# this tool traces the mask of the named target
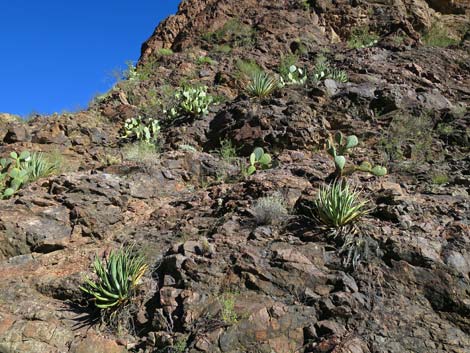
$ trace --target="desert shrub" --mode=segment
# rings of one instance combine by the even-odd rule
[[[438,185],[443,185],[448,183],[449,181],[449,177],[445,174],[441,173],[437,173],[437,174],[432,175],[431,180],[433,184]]]
[[[460,40],[452,37],[451,36],[447,28],[442,24],[438,22],[434,22],[427,32],[422,36],[422,41],[426,46],[435,47],[447,47],[451,45],[455,45],[459,44]]]
[[[273,93],[279,86],[279,80],[263,71],[253,74],[250,78],[249,82],[246,86],[246,90],[247,94],[253,97],[265,98]]]
[[[127,161],[138,165],[142,167],[144,171],[149,172],[157,164],[158,160],[158,147],[152,144],[147,143],[143,142],[137,142],[123,146],[121,152],[123,161]]]
[[[213,65],[217,62],[216,61],[207,56],[201,56],[197,58],[196,63],[199,65]]]
[[[170,56],[174,54],[173,50],[169,48],[159,48],[157,51],[157,55],[160,56]]]
[[[220,143],[220,148],[218,152],[221,158],[226,161],[230,163],[232,161],[236,158],[237,158],[237,150],[236,148],[230,140],[222,140]]]
[[[238,319],[238,316],[234,309],[235,307],[235,298],[236,298],[234,293],[227,292],[220,296],[219,300],[221,307],[220,315],[222,320],[225,324],[230,325],[237,323]]]
[[[93,263],[94,274],[95,279],[85,278],[85,284],[79,288],[84,292],[89,295],[96,307],[102,310],[114,311],[119,309],[129,303],[133,296],[136,288],[140,280],[148,268],[143,255],[134,253],[134,249],[129,247],[111,251],[108,257],[103,260],[97,256]]]
[[[329,185],[320,187],[317,197],[314,201],[314,217],[322,224],[331,228],[340,228],[350,224],[354,223],[369,212],[367,206],[368,202],[360,199],[360,193],[353,188],[352,189],[345,178],[341,180],[337,180],[330,184]]]
[[[387,130],[384,132],[379,144],[384,160],[392,167],[399,169],[405,169],[412,168],[432,158],[436,157],[433,153],[433,122],[429,113],[422,113],[418,116],[414,116],[404,113],[397,113],[393,118]]]
[[[285,200],[280,194],[276,193],[275,194],[257,199],[254,206],[251,208],[252,213],[256,220],[257,224],[262,225],[266,225],[275,224],[283,221],[288,215],[288,211],[285,205]]]
[[[236,71],[235,76],[238,78],[244,79],[248,79],[261,72],[263,72],[263,69],[253,60],[248,60],[238,59],[236,62]]]
[[[380,38],[377,34],[370,31],[368,26],[364,26],[360,27],[353,28],[350,38],[348,40],[348,47],[353,48],[359,49],[373,46],[378,43],[379,38]]]

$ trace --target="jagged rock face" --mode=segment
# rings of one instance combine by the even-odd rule
[[[62,173],[29,184],[8,200],[0,200],[0,352],[107,353],[111,352],[310,353],[462,353],[470,351],[470,276],[470,159],[470,73],[469,4],[462,0],[311,0],[185,0],[177,13],[161,23],[143,46],[136,78],[121,82],[82,113],[39,117],[24,123],[8,115],[0,114],[0,157],[22,150],[60,152],[67,167]],[[312,205],[320,186],[330,181],[334,166],[323,145],[335,131],[357,135],[361,143],[348,158],[348,164],[367,161],[388,166],[389,174],[381,178],[356,174],[348,178],[369,201],[371,212],[350,231],[359,249],[367,249],[368,258],[357,269],[351,269],[341,236],[333,237],[312,218]],[[114,330],[85,322],[98,312],[79,288],[96,255],[103,256],[123,244],[133,244],[147,256],[150,267],[124,317],[131,319],[133,330]],[[239,59],[256,61],[266,72],[276,73],[281,57],[296,53],[309,76],[314,71],[315,59],[322,53],[336,68],[348,72],[347,84],[330,79],[314,84],[284,86],[266,98],[247,97],[239,71]],[[168,119],[160,103],[168,101],[168,87],[177,88],[182,82],[207,85],[211,94],[220,96],[205,116]],[[123,121],[140,115],[161,120],[158,154],[128,156],[123,135]],[[254,206],[258,198],[274,194],[290,212],[272,224],[260,224]],[[262,147],[273,156],[272,167],[244,177],[240,173],[254,147]],[[454,44],[444,48],[423,46],[423,34],[437,22],[447,28]],[[375,45],[353,50],[345,44],[355,29],[366,26],[381,37]],[[217,149],[228,140],[238,156],[227,156]],[[160,48],[172,48],[173,55],[162,55]]]

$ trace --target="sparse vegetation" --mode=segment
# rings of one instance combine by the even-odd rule
[[[279,67],[279,72],[281,79],[284,84],[291,85],[304,85],[307,81],[307,75],[306,70],[298,66],[298,57],[295,55],[289,55],[282,57]]]
[[[459,39],[453,38],[450,34],[447,28],[442,24],[438,22],[434,22],[428,30],[422,37],[423,42],[426,46],[435,47],[447,47],[451,45],[455,45],[459,44]]]
[[[369,27],[365,26],[357,27],[353,29],[350,37],[348,40],[348,47],[358,49],[364,48],[371,47],[378,43],[380,37],[375,33],[370,31]]]
[[[220,313],[222,321],[227,325],[232,325],[238,322],[238,316],[234,309],[235,307],[235,294],[233,293],[224,293],[219,299],[219,301],[221,305],[221,311]]]
[[[202,56],[198,58],[196,62],[199,65],[213,65],[217,62],[216,61],[207,56]]]
[[[237,152],[236,148],[230,140],[221,140],[220,145],[219,154],[222,159],[230,163],[231,162],[236,158],[237,158]]]
[[[241,47],[250,46],[255,43],[255,37],[256,31],[250,26],[240,21],[239,19],[234,18],[229,20],[219,29],[213,32],[208,33],[203,35],[202,39],[209,43],[213,44],[222,45],[228,45],[231,47]]]
[[[285,200],[279,193],[275,193],[275,194],[257,199],[254,206],[252,208],[252,213],[256,220],[257,224],[262,225],[266,225],[275,224],[281,222],[286,219],[288,215],[288,211],[285,205]]]
[[[93,266],[96,279],[93,280],[87,277],[84,285],[80,287],[82,291],[90,296],[95,306],[100,309],[114,311],[126,305],[132,298],[136,288],[140,280],[145,273],[148,267],[143,256],[139,254],[135,254],[132,246],[111,251],[108,257],[104,261],[97,256],[94,261]]]
[[[157,51],[157,55],[160,56],[170,56],[174,54],[173,50],[169,48],[159,48]]]
[[[421,164],[425,161],[431,158],[432,154],[433,138],[433,122],[429,113],[423,113],[418,116],[414,116],[404,113],[397,113],[393,118],[387,130],[380,141],[380,145],[384,159],[391,167],[396,167],[405,168]]]
[[[322,224],[331,228],[340,228],[353,223],[369,212],[367,207],[368,201],[360,201],[360,193],[350,187],[346,179],[342,179],[335,181],[329,185],[320,187],[318,195],[314,202],[314,217]]]
[[[440,174],[434,174],[431,179],[433,184],[438,185],[443,185],[448,183],[449,182],[449,178],[446,174],[442,174],[442,173]]]
[[[138,142],[126,145],[122,149],[122,160],[131,162],[139,164],[145,167],[146,170],[150,170],[154,166],[155,166],[158,160],[158,153],[157,148],[155,145],[143,142]]]
[[[342,70],[332,67],[327,58],[323,54],[316,57],[313,73],[311,76],[311,80],[313,84],[317,84],[322,81],[326,79],[330,79],[334,80],[338,82],[344,83],[348,82],[348,76],[346,71]]]

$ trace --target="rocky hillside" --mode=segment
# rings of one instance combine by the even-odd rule
[[[85,112],[35,117],[26,122],[7,114],[0,114],[0,192],[0,353],[109,353],[134,352],[295,353],[459,353],[470,352],[470,6],[467,0],[184,0],[177,14],[163,21],[143,45],[138,67],[130,67],[112,90],[94,100]],[[86,276],[97,281],[93,266],[94,258],[107,258],[114,249],[130,245],[145,256],[148,268],[129,299],[115,311],[96,308],[94,298],[82,290]],[[323,223],[317,197],[341,174],[339,185],[351,185],[368,210],[344,226]],[[338,133],[358,138],[345,153],[344,176],[341,159],[334,160],[330,146]],[[52,166],[47,172],[34,174],[31,158],[44,157]],[[387,167],[387,174],[359,172],[369,166]],[[271,157],[256,158],[249,155],[258,147]],[[258,80],[272,87],[255,87]]]

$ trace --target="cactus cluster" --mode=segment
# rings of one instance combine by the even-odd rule
[[[22,151],[19,155],[15,152],[10,152],[10,158],[4,158],[0,159],[0,164],[1,168],[0,175],[0,198],[8,198],[10,197],[25,184],[28,179],[28,171],[26,167],[27,162],[31,159],[31,154],[27,151]]]
[[[153,144],[157,141],[160,130],[159,120],[151,118],[144,119],[140,116],[139,117],[127,119],[124,124],[124,133],[120,138],[127,139],[134,139],[151,144]]]
[[[248,176],[253,174],[255,173],[257,169],[267,169],[271,167],[271,163],[272,159],[270,155],[264,151],[261,147],[256,147],[250,156],[249,162],[250,162],[249,166],[242,171],[242,174],[244,174]]]
[[[208,114],[210,105],[214,103],[214,97],[207,93],[207,86],[183,86],[176,91],[175,96],[176,102],[177,100],[177,105],[169,110],[169,116],[173,118],[184,115],[187,115],[196,117]]]
[[[295,65],[290,65],[287,73],[281,77],[281,84],[284,85],[304,85],[307,81],[307,74],[305,70]]]
[[[346,158],[345,156],[348,151],[354,148],[358,145],[358,138],[354,135],[352,135],[345,137],[341,132],[335,133],[334,140],[327,140],[327,153],[333,158],[336,169],[335,173],[337,177],[341,177],[346,174],[351,174],[357,171],[367,172],[376,176],[383,176],[387,174],[387,168],[378,165],[373,167],[369,162],[364,162],[358,166],[352,166],[346,169]]]

